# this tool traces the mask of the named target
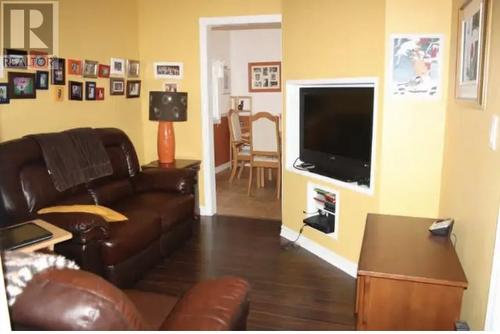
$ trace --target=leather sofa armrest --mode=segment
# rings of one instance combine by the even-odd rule
[[[47,269],[33,276],[11,307],[11,314],[15,329],[28,328],[32,330],[52,330],[57,331],[80,330],[91,330],[95,331],[108,330],[151,330],[135,307],[122,291],[100,277],[91,273],[79,270],[67,269]]]
[[[189,169],[171,169],[149,168],[151,169],[146,169],[136,174],[132,179],[133,185],[136,192],[158,191],[177,192],[183,194],[194,194],[194,186],[196,183],[196,171]]]
[[[221,330],[245,330],[249,307],[248,295],[249,289],[249,285],[244,279],[233,277],[224,277],[219,279],[203,281],[197,284],[187,292],[177,304],[162,325],[160,330],[202,330],[206,331]]]
[[[103,240],[108,238],[109,234],[109,223],[104,220],[101,216],[88,213],[73,212],[71,213],[54,213],[38,214],[37,217],[72,233],[73,235],[73,241],[84,244],[92,240]]]

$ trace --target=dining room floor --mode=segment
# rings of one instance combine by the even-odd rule
[[[230,173],[229,169],[217,174],[216,177],[217,201],[217,214],[221,215],[260,218],[275,220],[281,220],[281,200],[276,199],[276,177],[274,173],[272,181],[268,180],[266,171],[265,188],[257,188],[255,180],[254,183],[252,196],[247,196],[248,185],[249,169],[245,168],[239,180],[236,176],[231,184],[229,181]]]

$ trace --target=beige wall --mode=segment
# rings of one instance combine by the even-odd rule
[[[490,121],[493,114],[500,114],[500,1],[494,0],[492,6],[491,50],[489,54],[488,81],[486,92],[486,107],[482,110],[454,98],[455,68],[456,57],[454,52],[450,64],[450,84],[447,117],[440,211],[441,216],[450,216],[455,218],[454,231],[457,237],[457,251],[469,282],[469,287],[464,295],[462,318],[468,321],[473,329],[483,329],[488,294],[500,193],[500,152],[488,149],[488,141]],[[453,5],[453,36],[457,35],[458,10],[463,0],[454,0]],[[457,41],[454,36],[451,44],[454,51],[457,47]]]
[[[54,103],[52,87],[47,91],[37,90],[37,100],[13,100],[7,105],[0,105],[0,141],[12,139],[31,133],[55,131],[76,127],[88,126],[93,127],[117,127],[123,129],[131,138],[141,158],[143,149],[140,103],[140,99],[127,99],[123,96],[109,96],[109,79],[88,80],[97,82],[97,87],[105,87],[106,100],[102,101],[67,101],[67,85],[65,101],[60,103]],[[60,56],[64,58],[96,60],[108,64],[111,57],[119,57],[133,59],[138,59],[137,4],[135,0],[130,1],[112,0],[103,1],[95,0],[59,0],[60,44]],[[84,81],[82,77],[72,76],[67,76],[66,80]],[[4,79],[0,79],[3,83],[7,81],[6,73]]]

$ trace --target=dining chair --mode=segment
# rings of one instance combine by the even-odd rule
[[[266,112],[260,112],[250,116],[250,174],[248,188],[248,195],[252,195],[253,171],[257,167],[257,184],[262,186],[264,179],[264,168],[277,169],[276,184],[276,198],[280,200],[281,176],[281,147],[279,129],[279,117]]]
[[[241,129],[239,114],[236,110],[231,109],[228,114],[228,120],[230,136],[231,148],[232,156],[231,173],[229,181],[231,183],[236,175],[238,167],[238,164],[240,164],[240,171],[238,174],[238,178],[240,178],[245,165],[249,163],[250,159],[250,151],[249,140],[243,137]]]

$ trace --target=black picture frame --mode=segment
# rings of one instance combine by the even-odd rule
[[[68,93],[69,99],[70,100],[78,101],[82,101],[83,99],[83,82],[69,81]]]
[[[8,104],[10,103],[9,92],[8,84],[6,83],[0,83],[0,104]]]
[[[85,84],[85,100],[93,101],[96,100],[96,82],[92,82],[88,81]]]
[[[36,89],[39,90],[48,90],[49,88],[49,72],[47,71],[36,71]]]
[[[66,83],[66,60],[63,58],[53,58],[51,62],[51,84],[54,85],[65,85]]]
[[[138,98],[140,97],[141,85],[141,81],[139,80],[127,80],[126,89],[126,97],[129,98]],[[138,87],[137,91],[134,90],[134,86],[135,88],[137,85]]]
[[[110,81],[110,95],[116,96],[119,95],[125,95],[125,88],[126,88],[125,84],[125,80],[120,78],[111,78]]]
[[[36,99],[36,77],[34,73],[20,72],[8,72],[8,93],[10,99]]]
[[[5,60],[5,68],[14,69],[27,69],[28,67],[28,53],[26,50],[14,49],[7,48],[4,50]]]

